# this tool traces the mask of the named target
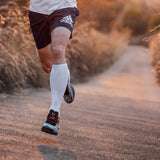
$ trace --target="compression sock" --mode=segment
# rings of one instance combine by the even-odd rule
[[[51,94],[51,106],[49,110],[51,110],[51,109],[58,112],[60,116],[60,108],[61,104],[67,84],[69,77],[69,72],[68,68],[67,63],[63,63],[65,64],[61,64],[53,65],[52,68],[50,76],[50,80]]]

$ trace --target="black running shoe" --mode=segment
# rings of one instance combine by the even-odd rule
[[[49,115],[48,113],[47,119],[42,128],[41,131],[51,134],[58,135],[59,123],[59,121],[58,112],[56,112],[52,110],[50,110]]]
[[[65,93],[64,94],[64,99],[66,103],[72,103],[74,99],[75,95],[75,91],[72,85],[70,84],[72,83],[68,83],[66,89]]]

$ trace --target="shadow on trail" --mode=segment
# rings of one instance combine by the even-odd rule
[[[75,153],[73,151],[65,149],[60,149],[56,147],[42,145],[40,146],[39,147],[39,151],[42,152],[44,159],[45,160],[75,160],[77,159]]]

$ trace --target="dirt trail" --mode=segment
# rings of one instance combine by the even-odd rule
[[[63,101],[62,106],[59,136],[51,136],[41,132],[40,129],[45,119],[48,108],[50,104],[50,93],[48,89],[30,90],[26,90],[23,94],[10,96],[8,95],[0,95],[0,160],[77,160],[133,160],[159,160],[160,156],[160,89],[154,81],[153,75],[151,71],[149,51],[145,48],[141,47],[131,46],[128,47],[125,55],[108,71],[97,76],[87,83],[81,84],[75,86],[76,92],[76,101],[70,105],[66,105]]]

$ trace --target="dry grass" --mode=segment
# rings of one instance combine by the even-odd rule
[[[154,71],[157,82],[160,84],[160,33],[158,34],[151,39],[150,47],[152,59],[153,72]]]
[[[11,92],[16,89],[18,88],[27,87],[31,85],[34,86],[41,86],[41,82],[42,72],[40,65],[39,60],[31,33],[29,28],[29,24],[27,16],[27,8],[20,9],[14,2],[9,2],[4,8],[3,5],[0,9],[1,16],[0,31],[0,92],[5,91]]]

